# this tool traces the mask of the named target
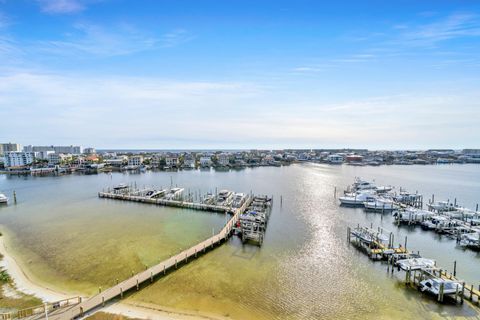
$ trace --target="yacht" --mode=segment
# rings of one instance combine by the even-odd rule
[[[367,210],[386,211],[390,211],[398,209],[398,207],[393,200],[385,198],[379,197],[375,197],[377,198],[370,199],[364,202],[364,206]]]
[[[364,180],[363,180],[360,178],[356,178],[354,183],[353,183],[352,187],[354,191],[367,190],[372,190],[378,188],[372,183],[368,181]]]
[[[2,193],[0,193],[0,204],[6,204],[8,202],[8,198]]]
[[[374,200],[374,194],[373,192],[369,190],[369,191],[358,192],[351,193],[344,196],[339,197],[339,200],[342,205],[355,206],[363,206],[366,201]]]

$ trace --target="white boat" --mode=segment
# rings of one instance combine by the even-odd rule
[[[431,278],[421,281],[419,289],[423,292],[427,292],[438,296],[440,292],[441,285],[443,284],[443,295],[452,295],[462,291],[462,285],[456,282],[450,280],[435,278]]]
[[[480,232],[476,232],[474,233],[467,233],[462,235],[459,244],[460,246],[469,248],[474,249],[480,250]]]
[[[364,206],[367,210],[386,211],[390,211],[398,209],[398,207],[393,200],[385,198],[380,197],[376,197],[376,198],[369,200],[368,200],[364,202]]]
[[[354,229],[351,231],[353,235],[361,240],[366,243],[370,243],[374,241],[381,242],[379,243],[384,243],[388,241],[389,237],[388,236],[384,234],[371,229],[363,228],[359,228],[361,229]]]
[[[398,222],[403,223],[415,224],[424,222],[430,219],[434,214],[435,213],[425,210],[418,209],[410,207],[409,207],[405,209],[405,210],[397,212],[394,216]]]
[[[372,183],[368,181],[364,180],[360,178],[356,178],[355,181],[352,186],[353,191],[370,190],[376,189],[377,187]]]
[[[0,193],[0,204],[4,204],[8,203],[8,199],[4,194]]]
[[[434,210],[439,212],[448,211],[453,211],[457,209],[457,206],[454,205],[454,203],[451,203],[447,201],[440,201],[432,203],[431,203],[427,205],[430,210]]]
[[[169,192],[165,195],[165,199],[170,200],[179,200],[184,190],[184,188],[173,188],[168,191]]]
[[[403,270],[417,270],[427,268],[432,268],[436,265],[435,260],[424,258],[412,258],[410,259],[406,259],[398,260],[396,263],[397,267],[398,266]]]
[[[373,200],[374,194],[372,191],[363,191],[363,192],[347,194],[344,196],[339,197],[339,200],[342,205],[355,206],[363,206],[363,205],[365,201]]]
[[[375,187],[375,191],[379,194],[381,194],[389,192],[394,188],[390,186],[378,186],[380,187]]]

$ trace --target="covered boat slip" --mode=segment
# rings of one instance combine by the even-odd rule
[[[465,298],[477,306],[480,306],[480,288],[476,288],[472,285],[467,285],[463,280],[459,280],[456,276],[456,263],[455,261],[453,273],[449,273],[444,269],[439,268],[434,260],[421,257],[419,253],[415,253],[407,250],[407,238],[404,246],[393,247],[393,235],[380,228],[376,230],[371,227],[370,228],[358,226],[354,228],[347,228],[347,240],[357,248],[368,255],[369,258],[374,261],[385,261],[387,265],[387,271],[393,274],[395,270],[405,272],[405,284],[417,288],[423,292],[427,293],[434,294],[439,302],[443,302],[446,295],[454,298],[455,303],[463,303]]]

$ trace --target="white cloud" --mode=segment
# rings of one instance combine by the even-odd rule
[[[403,94],[345,101],[342,96],[328,103],[319,103],[311,96],[312,102],[289,101],[281,91],[271,86],[266,92],[259,84],[227,82],[182,82],[156,78],[124,77],[102,77],[23,72],[0,76],[0,118],[11,119],[2,124],[2,136],[8,140],[14,140],[24,144],[75,143],[100,147],[179,148],[210,147],[301,147],[348,146],[379,147],[413,147],[435,145],[441,142],[443,146],[474,144],[480,137],[475,129],[480,116],[479,93],[469,92],[434,94]]]
[[[400,35],[400,41],[406,44],[419,45],[434,45],[440,42],[456,38],[471,37],[480,37],[480,20],[478,15],[469,13],[456,13],[435,22],[422,25],[413,26]]]
[[[79,0],[38,0],[42,11],[48,13],[53,14],[74,13],[79,12],[85,9],[85,5]]]
[[[167,33],[161,37],[153,36],[142,30],[137,29],[131,25],[123,24],[107,27],[89,23],[78,23],[74,25],[75,31],[71,33],[67,33],[62,40],[39,41],[33,49],[36,50],[46,51],[50,53],[71,56],[79,56],[83,55],[96,56],[113,56],[126,55],[153,49],[160,47],[172,47],[178,45],[191,39],[186,30],[178,30]]]

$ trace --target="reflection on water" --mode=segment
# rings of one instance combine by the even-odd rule
[[[70,176],[54,178],[34,178],[0,177],[0,189],[10,194],[15,188],[19,197],[19,204],[0,209],[0,222],[10,230],[13,246],[36,277],[62,288],[71,288],[89,293],[94,292],[98,286],[107,286],[118,278],[125,278],[133,271],[138,271],[210,235],[213,228],[220,228],[225,222],[223,215],[98,199],[95,193],[105,186],[122,182],[161,186],[177,184],[193,190],[214,191],[216,187],[274,196],[274,206],[263,247],[245,246],[235,239],[129,297],[132,301],[238,319],[306,319],[359,318],[399,319],[440,318],[452,316],[477,317],[477,312],[465,306],[440,305],[412,289],[403,288],[401,275],[388,275],[384,264],[374,263],[346,243],[346,226],[373,223],[394,232],[396,241],[401,242],[407,234],[409,247],[437,260],[440,265],[449,269],[457,259],[459,275],[471,283],[480,283],[479,253],[457,249],[454,241],[415,228],[396,228],[390,216],[364,212],[360,209],[340,208],[334,198],[334,185],[342,189],[357,176],[375,180],[379,184],[392,184],[428,195],[434,192],[436,199],[457,197],[458,202],[474,208],[480,194],[480,167],[474,165],[365,167],[333,166],[305,164],[279,168],[260,168],[229,172],[197,171],[127,175]]]

